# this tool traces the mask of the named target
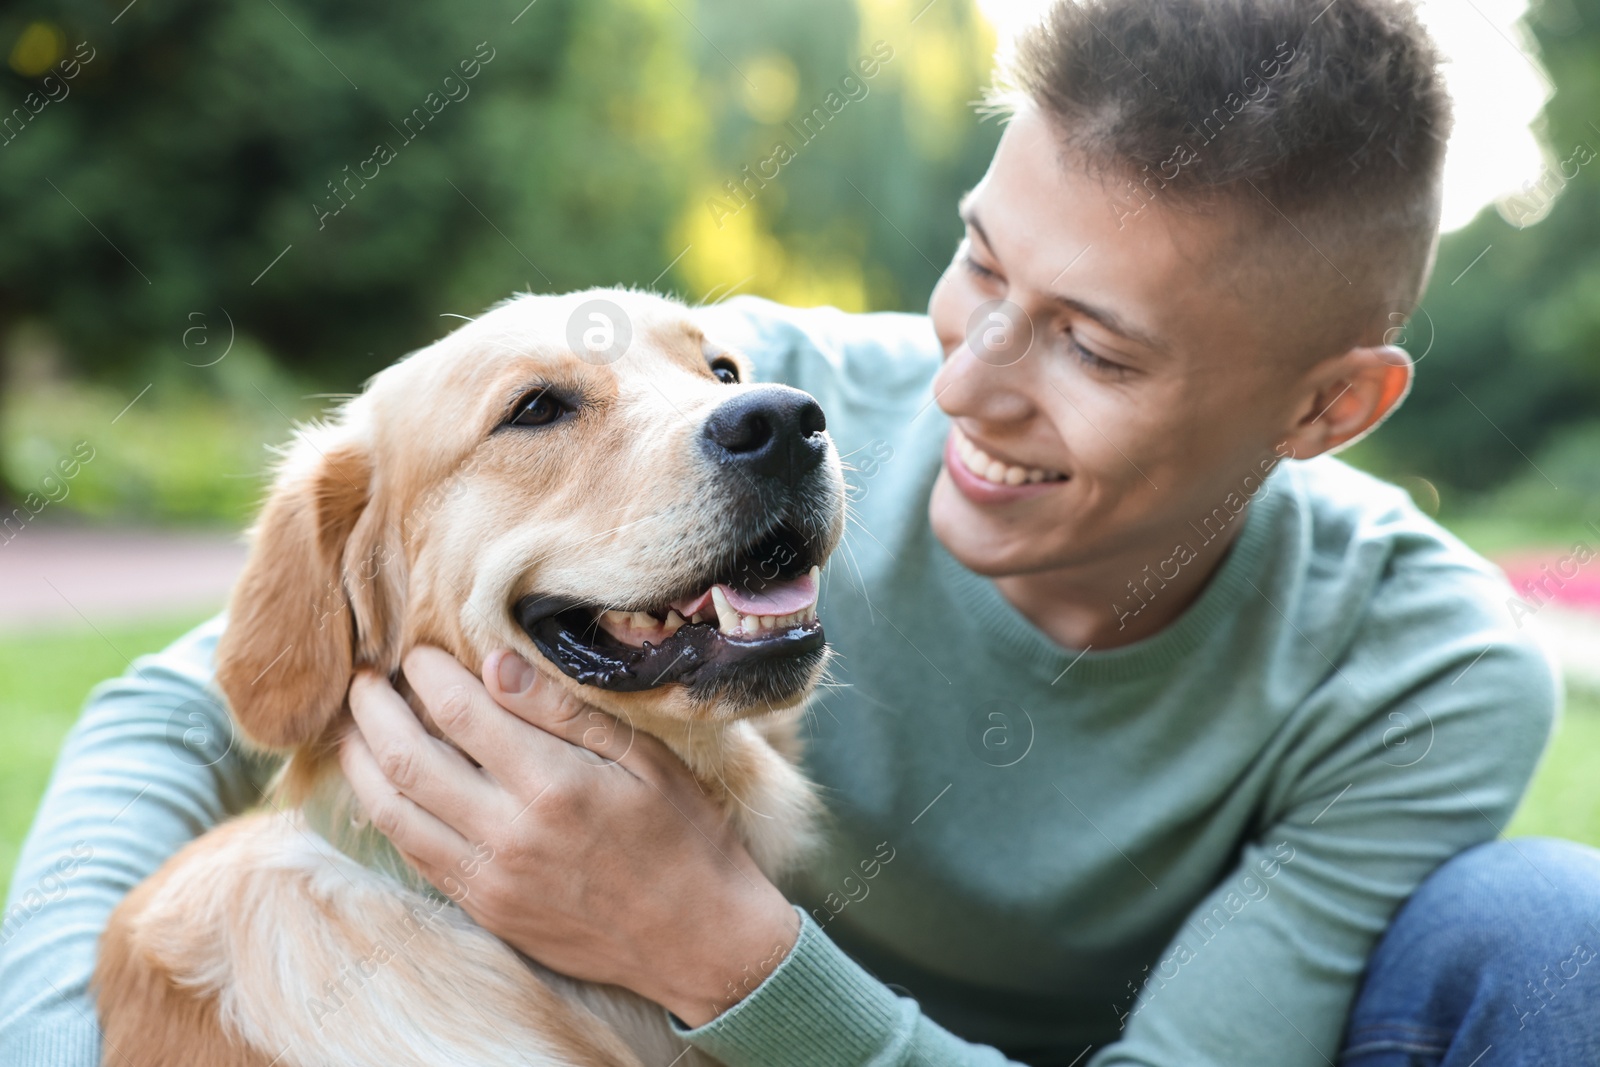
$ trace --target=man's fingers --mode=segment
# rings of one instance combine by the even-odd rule
[[[551,738],[522,724],[495,704],[479,679],[443,650],[429,646],[417,646],[404,657],[403,666],[406,678],[441,731],[497,780],[510,788],[514,784],[536,786],[547,779],[540,769],[540,763],[554,759],[558,751]]]
[[[465,828],[472,816],[494,811],[494,794],[489,782],[457,751],[427,733],[410,706],[383,678],[364,670],[352,680],[348,701],[366,748],[380,772],[397,791],[449,823]]]
[[[663,758],[676,759],[656,738],[635,731],[629,724],[577,700],[544,677],[515,652],[503,650],[488,657],[484,669],[484,683],[495,702],[526,721],[578,748],[570,754],[595,762],[617,763],[640,778],[659,782]]]
[[[382,771],[376,758],[359,730],[350,730],[343,739],[338,752],[341,768],[373,826],[386,836],[404,854],[415,857],[428,869],[452,869],[473,856],[473,849],[467,839],[395,788]]]

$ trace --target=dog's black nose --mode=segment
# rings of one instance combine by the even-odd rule
[[[794,485],[818,466],[827,452],[826,423],[822,409],[809,394],[789,386],[765,385],[745,392],[714,409],[704,424],[702,446],[717,462],[736,464],[755,475]]]

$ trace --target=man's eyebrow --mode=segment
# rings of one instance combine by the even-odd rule
[[[1129,325],[1112,311],[1072,298],[1053,293],[1047,293],[1046,298],[1056,305],[1075,312],[1097,323],[1108,330],[1155,352],[1162,353],[1167,352],[1167,347],[1160,339]]]
[[[1046,293],[1046,298],[1058,306],[1088,318],[1110,331],[1156,352],[1165,352],[1168,348],[1161,340],[1130,325],[1115,313],[1107,309],[1055,293]],[[993,246],[972,205],[970,192],[960,200],[958,211],[959,216],[965,225],[972,229],[992,252]]]
[[[962,222],[977,233],[984,244],[992,249],[988,236],[977,216],[976,211],[972,204],[973,193],[969,192],[963,195],[958,203],[958,215]]]

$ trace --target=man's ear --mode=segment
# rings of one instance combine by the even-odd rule
[[[317,738],[341,708],[351,675],[360,624],[377,625],[370,603],[353,612],[350,582],[364,576],[347,574],[346,559],[354,545],[352,534],[370,512],[374,467],[366,444],[355,440],[302,437],[293,447],[255,527],[250,555],[231,596],[226,626],[216,653],[216,677],[240,729],[253,743],[268,749],[290,749]],[[378,594],[379,560],[371,559],[371,588],[361,598],[369,602]]]
[[[1305,459],[1346,447],[1368,434],[1398,408],[1410,390],[1413,379],[1413,361],[1403,349],[1390,345],[1354,349],[1316,364],[1302,379],[1297,391],[1300,398],[1279,453],[1296,459]]]

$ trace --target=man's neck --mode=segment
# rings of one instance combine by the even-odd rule
[[[1171,624],[1195,601],[1221,565],[1245,523],[1248,508],[1220,536],[1190,552],[1134,550],[1088,567],[1074,567],[994,579],[997,589],[1014,608],[1059,645],[1069,649],[1110,649],[1129,645],[1153,635]]]

